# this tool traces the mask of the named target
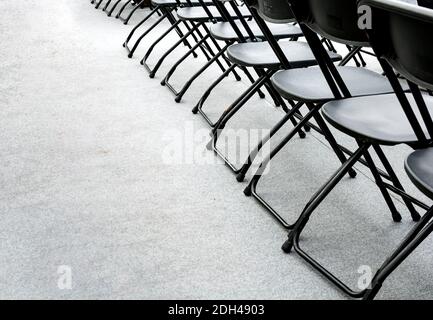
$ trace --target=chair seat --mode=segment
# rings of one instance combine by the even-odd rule
[[[429,197],[433,199],[433,148],[424,149],[416,151],[409,155],[405,162],[405,168],[408,175],[411,180],[415,185],[418,188]]]
[[[331,101],[324,105],[322,109],[322,114],[333,126],[351,136],[362,139],[366,139],[374,143],[378,143],[386,145],[407,144],[415,144],[418,140],[395,94],[384,94]],[[433,97],[424,94],[424,99],[431,115],[433,115]],[[429,136],[416,106],[414,110],[420,122],[427,137]],[[406,94],[411,105],[416,105],[411,94]]]
[[[210,20],[210,19],[204,8],[199,6],[195,7],[187,7],[181,8],[177,11],[177,15],[179,19],[183,20],[201,22],[205,22]],[[216,20],[221,20],[222,18],[218,10],[215,6],[207,6],[212,15]],[[239,10],[244,17],[251,17],[250,11],[245,7],[239,7]],[[233,19],[236,19],[237,17],[232,8],[226,8]]]
[[[299,100],[315,102],[334,100],[334,96],[319,66],[306,69],[294,69],[281,71],[275,74],[272,79],[272,83],[280,94],[287,99]],[[392,92],[392,89],[387,78],[377,73],[364,68],[351,67],[347,66],[336,67],[353,97],[357,96],[388,93]]]
[[[166,6],[170,7],[174,6],[178,6],[178,4],[176,0],[151,0],[152,4],[156,7],[157,6]],[[201,5],[199,1],[197,0],[190,0],[191,4],[193,5],[197,5],[197,6]],[[212,4],[212,1],[210,0],[205,0],[204,3],[207,4]],[[186,0],[181,0],[182,5],[183,4],[187,4]]]
[[[211,35],[215,38],[219,40],[225,41],[238,40],[238,37],[235,31],[229,22],[219,22],[212,25],[210,29]],[[270,30],[276,39],[289,38],[294,37],[298,37],[302,36],[302,32],[299,27],[294,26],[289,24],[281,24],[267,23]],[[254,36],[258,38],[264,38],[264,36],[256,22],[248,21],[248,24]],[[242,34],[246,38],[250,38],[247,32],[242,25],[240,21],[235,22]]]
[[[281,64],[268,42],[264,41],[265,42],[258,42],[240,43],[230,46],[227,51],[227,55],[232,62],[236,64],[248,67],[275,68],[278,68]],[[305,67],[318,64],[308,44],[304,42],[290,41],[280,41],[279,44],[286,57],[294,68]],[[329,52],[331,59],[335,61],[341,60],[341,56],[333,52]]]

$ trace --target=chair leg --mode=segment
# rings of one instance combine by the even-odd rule
[[[289,233],[287,241],[283,244],[282,249],[285,253],[290,253],[296,241],[299,237],[308,222],[311,215],[314,211],[323,201],[328,195],[343,178],[355,164],[364,154],[367,149],[371,146],[367,144],[361,144],[357,150],[347,160],[337,171],[313,196],[309,201],[305,207],[302,213],[297,220],[293,228]]]
[[[257,194],[256,188],[258,183],[272,159],[281,151],[286,144],[290,142],[308,121],[317,113],[320,108],[318,105],[313,110],[309,111],[305,116],[290,132],[270,153],[260,164],[259,167],[248,185],[243,192],[247,196],[254,196],[264,208],[268,210],[284,228],[289,230],[293,228],[293,225],[289,223],[262,198]],[[296,109],[293,109],[286,117],[287,120],[296,113]]]
[[[117,7],[122,1],[123,0],[117,0],[117,1],[110,10],[109,12],[108,10],[107,16],[110,17],[111,17],[114,12],[114,11]]]
[[[119,19],[124,10],[125,10],[132,1],[133,0],[128,0],[121,8],[117,14],[116,17],[116,19]]]
[[[95,8],[95,9],[99,9],[100,6],[104,0],[99,0],[96,5]]]
[[[103,9],[101,10],[104,12],[106,12],[108,8],[112,1],[113,0],[108,0]]]
[[[193,52],[200,47],[201,49],[201,45],[210,37],[209,33],[208,35],[204,36],[201,40],[197,42],[195,46],[180,58],[172,67],[167,74],[163,80],[162,79],[161,85],[166,86],[175,94],[177,94],[177,92],[169,85],[169,81],[171,77],[182,62],[184,62],[192,53]]]
[[[157,44],[161,42],[170,32],[177,28],[181,21],[179,20],[178,20],[160,36],[156,39],[148,49],[145,55],[141,61],[142,62],[140,62],[143,66],[155,48]]]
[[[195,80],[204,72],[215,62],[224,54],[230,44],[227,44],[224,48],[220,49],[222,50],[216,54],[198,71],[185,83],[183,87],[178,93],[176,96],[175,100],[178,104],[180,102],[184,95],[190,87]],[[225,73],[226,69],[222,72]]]
[[[138,38],[134,45],[132,49],[129,49],[129,47],[125,45],[125,49],[126,48],[128,52],[128,58],[132,58],[139,45],[144,38],[158,25],[167,17],[167,13],[165,13],[151,26]]]
[[[373,145],[373,147],[380,160],[391,179],[394,186],[404,192],[406,192],[405,191],[396,174],[384,153],[382,149],[379,145]],[[414,221],[419,221],[421,217],[420,216],[420,215],[416,210],[412,202],[407,199],[406,197],[402,197],[403,202],[405,203],[410,213],[413,220]]]
[[[153,69],[150,72],[149,76],[152,78],[156,75],[156,73],[159,69],[166,58],[181,44],[194,32],[197,26],[195,26],[191,29],[181,38],[170,48],[165,52],[155,65]],[[145,62],[146,61],[142,60],[141,64],[145,66],[146,66]],[[193,51],[193,48],[189,49]],[[192,53],[195,54],[195,52]]]
[[[392,217],[395,222],[400,222],[402,218],[395,205],[383,181],[371,156],[367,150],[364,155],[364,157],[366,160],[369,166],[369,168],[375,180],[378,187],[382,194],[384,199],[388,206],[391,213]]]
[[[123,45],[123,47],[126,47],[133,36],[138,29],[153,15],[161,8],[158,6],[152,10],[147,16],[132,29]]]
[[[304,104],[300,102],[291,109],[274,127],[272,127],[268,135],[265,136],[259,143],[251,152],[241,168],[236,178],[238,182],[243,182],[246,174],[249,170],[255,159],[265,144],[292,118],[292,114],[288,114],[293,112],[293,114],[297,112]]]
[[[236,65],[232,64],[225,72],[220,75],[204,93],[192,111],[193,114],[196,114],[200,112],[211,127],[214,127],[215,124],[211,121],[207,115],[202,111],[203,105],[204,103],[210,95],[213,90],[226,78],[227,78],[234,68],[236,68]]]
[[[137,10],[141,9],[141,5],[145,2],[145,0],[141,0],[129,14],[127,17],[128,18],[123,19],[122,17],[119,18],[123,21],[124,25],[127,25],[132,17],[135,13]]]
[[[410,232],[400,245],[394,252],[385,262],[378,271],[371,282],[371,288],[367,290],[363,298],[365,300],[370,300],[374,299],[384,282],[393,271],[417,248],[433,231],[433,222],[430,221],[433,217],[433,206],[426,213],[417,224]]]

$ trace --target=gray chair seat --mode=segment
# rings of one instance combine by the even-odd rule
[[[322,109],[322,114],[333,126],[351,136],[385,145],[410,144],[416,144],[418,140],[395,94],[391,93],[392,94],[376,95],[345,99],[332,101],[325,104]],[[433,114],[433,97],[426,95],[423,97],[432,116]],[[408,99],[412,105],[416,105],[411,94],[407,94]],[[427,137],[429,137],[427,130],[424,125],[423,129]],[[417,116],[422,124],[421,116],[418,112]]]
[[[238,40],[238,36],[229,22],[218,22],[218,23],[211,25],[210,31],[212,36],[216,39],[224,41]],[[289,24],[281,24],[267,23],[270,30],[276,39],[289,38],[294,37],[298,37],[302,36],[302,32],[299,27],[294,26]],[[264,36],[256,22],[250,21],[248,24],[254,36],[258,38],[264,38]],[[243,27],[240,21],[235,22],[242,34],[245,38],[249,38],[249,35]]]
[[[247,43],[240,43],[230,46],[227,51],[228,58],[234,63],[243,66],[250,67],[273,68],[278,68],[281,64],[268,42],[251,42]],[[293,67],[296,68],[305,67],[318,64],[308,44],[303,42],[289,41],[280,41],[279,44],[282,50]],[[328,52],[334,61],[340,60],[341,56],[332,52]]]
[[[408,175],[412,182],[424,193],[429,197],[433,199],[433,148],[418,150],[409,155],[405,162],[405,168]]]
[[[189,21],[204,22],[209,21],[209,17],[204,8],[198,6],[196,7],[187,7],[181,8],[177,11],[177,15],[179,19]],[[222,18],[218,10],[215,6],[208,6],[208,8],[211,13],[216,20],[221,20]],[[245,7],[239,7],[241,14],[245,17],[251,17],[250,11]],[[228,12],[235,20],[237,17],[232,8],[228,8]]]
[[[156,7],[157,6],[168,6],[166,7],[178,6],[178,2],[177,4],[176,0],[151,0],[152,4]],[[196,4],[197,6],[201,5],[198,0],[190,0],[191,4],[195,6]],[[207,4],[212,4],[212,1],[210,0],[205,0],[204,3]],[[184,0],[179,1],[183,4],[187,4],[188,3]]]
[[[334,96],[322,72],[319,67],[313,67],[306,69],[294,69],[281,71],[275,74],[272,79],[272,83],[279,93],[287,99],[299,100],[316,102],[334,100]],[[392,89],[387,78],[375,72],[362,68],[343,66],[339,66],[337,69],[342,77],[352,96],[358,96],[376,94],[380,94],[392,92]]]

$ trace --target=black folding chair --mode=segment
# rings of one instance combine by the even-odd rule
[[[203,28],[205,32],[201,39],[193,49],[200,47],[203,43],[211,54],[211,58],[207,57],[208,62],[191,77],[188,80],[179,91],[177,90],[171,85],[170,80],[176,70],[191,54],[192,50],[188,52],[177,61],[171,68],[161,82],[161,85],[165,86],[172,91],[175,96],[175,101],[179,103],[194,81],[214,63],[217,63],[222,72],[225,73],[227,69],[220,63],[220,57],[227,65],[229,69],[232,65],[226,58],[225,53],[230,43],[226,42],[223,48],[221,47],[215,38],[211,36],[210,31],[206,23],[209,22],[214,23],[220,21],[227,21],[227,19],[238,19],[239,17],[250,17],[250,11],[243,7],[233,6],[233,10],[225,10],[224,4],[219,4],[212,6],[207,6],[202,0],[198,0],[201,4],[201,8],[196,7],[192,8],[191,7],[178,10],[177,15],[179,19],[187,21],[195,25],[199,25]],[[207,41],[211,42],[216,49],[215,54],[207,43]],[[230,70],[239,82],[240,78],[235,70]]]
[[[127,50],[129,59],[133,57],[140,44],[151,31],[152,31],[166,19],[171,25],[155,43],[150,47],[152,48],[172,31],[175,30],[181,40],[178,44],[182,43],[190,49],[193,47],[189,43],[187,38],[192,35],[193,39],[197,42],[197,38],[194,34],[197,28],[193,28],[184,21],[177,20],[174,13],[179,7],[188,6],[193,6],[198,4],[198,0],[188,0],[184,1],[176,0],[152,0],[152,4],[153,8],[144,19],[139,22],[131,31],[122,46]],[[159,18],[138,37],[132,47],[131,49],[129,43],[131,41],[137,31],[155,14],[159,14]],[[186,35],[181,29],[180,26],[182,23],[187,31]],[[198,56],[193,52],[194,57]]]
[[[433,29],[433,11],[401,2],[386,0],[361,0],[360,4],[369,6],[372,10],[373,29],[367,31],[371,44],[388,79],[395,93],[347,98],[349,93],[353,93],[349,86],[344,88],[346,99],[339,99],[325,104],[322,109],[322,113],[326,120],[339,130],[356,139],[359,147],[320,190],[311,198],[295,225],[283,247],[284,252],[290,252],[292,248],[315,269],[351,297],[369,299],[373,299],[388,276],[433,230],[433,209],[406,193],[400,185],[381,182],[369,152],[370,148],[375,151],[386,168],[390,166],[380,146],[391,146],[403,144],[419,150],[409,156],[406,162],[406,169],[414,184],[429,197],[433,199],[433,154],[432,150],[433,124],[433,97],[422,93],[421,88],[433,89],[433,45],[430,40]],[[359,291],[353,290],[329,271],[300,247],[299,240],[301,234],[312,214],[348,171],[362,156],[366,159],[381,191],[388,190],[402,197],[407,205],[415,205],[428,211],[422,218],[409,207],[414,221],[419,221],[409,234],[378,270],[373,279],[369,288]],[[357,35],[362,36],[366,31],[347,28],[347,16],[356,17],[355,1],[339,0],[291,0],[293,10],[308,27],[320,33],[326,33],[337,39],[347,39]],[[410,92],[405,91],[393,69],[406,79]],[[334,21],[342,22],[330,25],[327,21],[330,15]],[[389,177],[397,176],[390,170]],[[307,9],[310,18],[305,20]]]
[[[227,22],[217,22],[210,27],[211,36],[219,41],[223,41],[229,44],[236,42],[244,43],[249,42],[261,42],[267,39],[259,26],[254,19],[250,21],[245,19],[239,14],[237,14],[238,21],[227,15]],[[301,30],[297,27],[292,25],[288,23],[282,24],[267,23],[267,28],[276,40],[289,39],[296,41],[302,34]],[[203,110],[204,104],[212,92],[225,78],[227,74],[222,74],[205,92],[191,112],[195,114],[200,113],[211,127],[215,127],[217,122],[214,123]],[[265,84],[276,106],[280,106],[284,103],[272,87],[268,80]],[[231,66],[242,69],[246,73],[248,69],[244,65],[235,63]],[[262,68],[253,68],[258,75],[263,74]],[[247,73],[248,78],[254,85],[254,81],[251,76]],[[265,98],[260,90],[257,91],[261,98]],[[215,0],[214,2],[217,7],[219,1]],[[220,10],[226,10],[223,6]],[[230,5],[234,6],[233,1]],[[234,10],[237,8],[233,6]]]
[[[325,136],[336,155],[342,163],[346,163],[346,155],[352,156],[353,152],[338,144],[319,112],[323,104],[331,100],[347,98],[354,96],[374,95],[392,92],[392,88],[386,78],[379,74],[367,69],[347,66],[335,66],[324,49],[317,33],[331,40],[352,46],[364,47],[369,45],[366,35],[358,29],[358,21],[356,0],[307,0],[300,5],[295,1],[289,0],[292,5],[293,10],[303,32],[317,59],[319,66],[305,69],[291,69],[278,72],[272,77],[272,82],[276,89],[284,98],[298,101],[298,105],[304,103],[310,112],[298,123],[302,125],[310,119],[314,119],[319,127],[312,127]],[[377,147],[377,151],[386,171],[378,169],[370,157],[358,158],[359,162],[367,166],[371,171],[388,206],[395,221],[401,221],[401,216],[394,204],[383,179],[392,183],[396,188],[403,189],[401,184],[381,149]],[[257,186],[270,162],[296,134],[299,125],[285,137],[270,153],[260,165],[244,192],[246,196],[252,196],[282,223],[288,230],[295,226],[287,222],[281,216],[257,191]],[[243,180],[253,161],[264,144],[279,130],[286,119],[282,120],[271,132],[252,152],[249,158],[239,172],[237,177],[239,182]],[[419,215],[410,201],[403,198],[414,220],[419,219]],[[326,15],[332,13],[332,18],[340,22],[334,26],[330,19],[316,18],[321,14]],[[352,167],[348,167],[347,173],[352,177],[356,177],[356,172]],[[338,12],[328,11],[335,7],[340,5]]]
[[[228,50],[228,57],[234,63],[240,66],[261,69],[260,76],[254,84],[249,88],[228,108],[225,111],[215,125],[212,132],[212,139],[208,145],[208,149],[213,149],[216,154],[220,156],[227,165],[234,173],[239,174],[243,168],[237,168],[235,164],[231,163],[225,154],[218,149],[217,144],[219,137],[229,121],[249,100],[256,91],[269,83],[270,78],[281,68],[303,68],[317,64],[315,57],[308,44],[304,42],[288,41],[277,41],[270,31],[267,25],[258,13],[256,8],[266,8],[258,3],[247,2],[256,22],[259,26],[267,41],[240,43],[232,45]],[[297,129],[296,133],[302,138],[306,136],[301,127],[304,127],[308,132],[310,124],[308,117],[301,125],[295,120],[296,116],[303,119],[300,113],[301,104],[295,104],[289,100],[292,108],[288,108],[279,94],[275,92],[274,88],[270,85],[270,91],[273,95],[277,105],[281,105],[286,113],[281,123],[290,120]],[[282,11],[280,6],[274,13],[275,17],[271,16],[269,11],[261,11],[262,17],[269,17],[270,22],[278,22],[287,24],[288,21],[293,21],[293,17],[288,10]],[[329,58],[334,61],[341,60],[341,56],[331,51],[327,52]],[[278,216],[275,217],[284,225],[286,225],[285,221]],[[283,18],[277,19],[281,14],[285,14]],[[256,148],[261,149],[261,145]]]

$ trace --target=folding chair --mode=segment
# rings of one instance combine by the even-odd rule
[[[267,84],[272,76],[281,68],[303,68],[317,64],[314,54],[306,43],[293,41],[282,41],[278,42],[273,36],[268,27],[261,16],[268,17],[268,22],[278,22],[287,24],[288,21],[293,21],[293,17],[288,9],[281,11],[282,7],[277,7],[271,6],[278,9],[271,13],[276,16],[271,16],[269,11],[265,10],[260,3],[254,3],[246,2],[252,13],[255,20],[268,41],[259,42],[237,43],[228,48],[228,57],[234,63],[244,67],[250,67],[262,70],[259,77],[256,82],[235,101],[223,114],[215,125],[212,131],[212,139],[208,145],[208,149],[213,150],[217,155],[221,157],[226,164],[235,174],[239,174],[243,168],[236,168],[235,164],[231,163],[225,154],[218,149],[217,145],[218,139],[228,122],[248,101],[256,91]],[[304,121],[300,124],[296,122],[295,117],[302,119],[300,112],[301,104],[295,104],[289,100],[292,108],[288,108],[279,94],[275,92],[274,88],[270,85],[271,91],[275,96],[274,100],[280,103],[286,113],[283,119],[280,123],[284,123],[290,120],[297,129],[296,132],[301,138],[305,138],[305,132],[301,131],[303,126],[307,132],[310,126],[309,118]],[[327,52],[329,58],[333,61],[341,60],[341,56],[331,51]],[[278,216],[275,217],[285,226],[286,222]],[[258,14],[256,7],[259,8],[261,15]],[[285,15],[281,18],[282,13]],[[257,148],[261,149],[261,145]]]
[[[139,45],[147,35],[166,19],[170,22],[171,26],[155,43],[157,43],[165,37],[173,30],[175,30],[181,40],[178,44],[182,43],[190,49],[192,48],[187,39],[191,35],[193,35],[194,40],[197,40],[193,33],[196,30],[191,30],[191,28],[186,22],[177,20],[173,13],[179,7],[186,5],[190,5],[193,6],[199,2],[196,0],[187,0],[187,2],[182,2],[179,0],[152,0],[152,4],[153,8],[146,17],[137,24],[132,30],[123,44],[123,47],[127,50],[129,58],[132,58]],[[129,42],[137,31],[155,14],[159,14],[159,18],[139,36],[132,47],[131,49],[129,46]],[[185,35],[180,28],[182,22],[184,26],[188,31]],[[195,52],[193,52],[195,58],[197,56]]]
[[[320,66],[301,69],[290,69],[278,72],[271,79],[274,86],[283,98],[297,101],[299,105],[305,104],[309,111],[298,124],[301,125],[313,118],[319,127],[311,126],[315,130],[323,134],[338,158],[342,163],[346,163],[346,155],[352,156],[353,152],[338,144],[319,112],[324,103],[332,100],[358,96],[382,94],[393,92],[392,87],[384,76],[367,69],[340,65],[336,67],[326,52],[316,31],[321,35],[336,42],[358,47],[365,47],[369,46],[366,35],[358,29],[358,21],[356,0],[306,0],[302,6],[296,2],[297,13],[293,10],[307,41],[311,47]],[[280,222],[288,230],[295,226],[287,222],[281,216],[257,191],[257,185],[272,159],[292,140],[300,126],[296,127],[273,148],[268,156],[261,163],[244,191],[246,196],[252,196]],[[396,187],[402,189],[402,186],[385,156],[378,147],[380,154],[381,161],[385,167],[385,171],[378,169],[369,157],[363,159],[357,158],[359,162],[368,167],[372,172],[395,221],[401,221],[401,216],[394,204],[385,185],[384,179],[388,180]],[[251,153],[249,157],[240,170],[237,177],[238,181],[242,181],[256,156],[263,146],[281,127],[287,120],[285,117]],[[336,14],[332,11],[332,16],[343,29],[333,26],[331,19],[324,19],[320,14],[326,15],[332,9],[338,5],[340,9]],[[419,215],[413,206],[408,200],[404,199],[414,220],[419,219]],[[356,177],[356,171],[350,166],[347,172],[351,177]],[[288,0],[292,5],[292,9],[295,7],[292,0]],[[321,14],[316,12],[319,6]],[[320,25],[315,19],[319,19]]]
[[[388,79],[395,93],[355,97],[349,85],[345,87],[339,84],[338,88],[345,91],[345,99],[339,99],[326,103],[321,110],[324,118],[336,128],[357,140],[359,147],[335,173],[322,188],[318,190],[308,203],[297,221],[282,249],[287,253],[293,249],[314,268],[345,293],[354,298],[373,299],[388,276],[425,238],[433,229],[433,209],[406,193],[401,185],[385,183],[381,180],[370,154],[371,148],[375,151],[387,170],[390,166],[380,146],[391,146],[403,144],[419,150],[409,156],[406,162],[406,170],[415,185],[429,197],[433,198],[432,142],[433,132],[433,97],[422,93],[419,87],[433,89],[433,46],[430,40],[433,29],[433,11],[401,2],[386,0],[361,0],[359,5],[368,5],[372,10],[373,29],[367,31],[371,44]],[[407,205],[411,206],[415,205],[428,211],[422,218],[410,207],[413,220],[419,221],[409,234],[378,270],[373,279],[369,288],[359,291],[353,290],[329,271],[300,247],[299,239],[311,215],[353,166],[362,156],[366,159],[378,186],[382,193],[388,190],[402,197]],[[355,19],[357,10],[355,1],[339,0],[290,0],[293,10],[303,23],[305,29],[325,33],[340,41],[362,37],[365,31],[346,27],[350,17]],[[407,79],[410,92],[404,90],[393,69]],[[390,181],[397,181],[394,171],[389,170]],[[334,22],[342,22],[330,24],[326,17],[331,17]],[[395,214],[395,207],[390,207],[395,221]],[[352,92],[352,98],[347,94]]]
[[[229,16],[226,22],[218,22],[212,25],[210,29],[211,36],[216,39],[231,44],[235,42],[245,43],[248,42],[261,42],[267,39],[266,38],[258,24],[254,20],[248,21],[238,14],[238,20],[235,21]],[[298,27],[290,25],[289,23],[281,24],[267,23],[266,25],[273,37],[278,40],[284,39],[288,39],[296,41],[300,37],[302,37],[302,32]],[[211,127],[215,127],[216,123],[212,122],[212,121],[203,110],[204,103],[208,98],[213,90],[218,86],[226,76],[226,74],[222,74],[205,92],[191,112],[195,114],[200,113]],[[271,87],[269,82],[266,82],[267,89],[274,101],[276,106],[280,106],[283,102],[272,87]],[[247,69],[244,65],[235,63],[231,66],[247,71]],[[263,70],[260,68],[254,68],[257,74],[263,74]],[[260,97],[264,99],[264,95],[259,90],[258,92]],[[247,74],[250,81],[254,84],[255,81]],[[217,6],[217,1],[215,1]]]
[[[149,73],[150,78],[154,78],[157,72],[165,60],[180,44],[183,40],[191,36],[193,37],[196,44],[196,49],[200,48],[208,61],[212,60],[211,65],[215,60],[223,71],[224,69],[218,59],[224,52],[215,40],[210,38],[208,34],[209,30],[205,24],[211,20],[220,20],[224,19],[216,7],[212,6],[212,1],[208,9],[209,2],[205,2],[201,0],[197,0],[195,3],[188,0],[187,1],[188,6],[180,8],[177,12],[178,19],[176,23],[190,24],[191,26],[186,34],[178,41],[174,44],[162,55],[153,68],[152,68],[147,64],[147,60],[157,44],[172,31],[169,29],[165,32],[151,45],[140,63],[144,66]],[[183,59],[179,60],[178,63],[179,64],[190,55],[194,54],[194,50],[190,48],[190,51],[186,53]],[[209,43],[210,39],[218,52],[215,54]],[[186,18],[183,16],[187,16],[193,14],[194,18]],[[240,79],[237,74],[235,76],[238,80]],[[203,30],[204,34],[200,31],[200,27]],[[191,7],[195,4],[194,8]],[[183,90],[186,91],[187,87]]]
[[[182,8],[177,11],[177,15],[179,19],[187,21],[195,25],[199,25],[204,29],[205,33],[193,49],[195,49],[203,44],[207,49],[211,56],[210,58],[206,57],[209,61],[185,83],[178,92],[170,83],[170,79],[173,75],[178,67],[192,54],[192,49],[188,52],[177,61],[171,68],[161,82],[161,86],[166,86],[175,96],[175,100],[178,104],[182,99],[184,95],[196,79],[214,63],[217,63],[222,72],[225,73],[227,69],[220,63],[220,58],[224,61],[230,69],[231,65],[224,54],[229,45],[227,42],[223,48],[222,48],[216,40],[211,36],[210,31],[206,23],[207,22],[225,21],[229,18],[236,19],[240,16],[243,17],[250,17],[250,11],[244,7],[233,6],[224,13],[220,12],[222,8],[225,8],[223,4],[212,6],[208,6],[201,0],[199,0],[202,6],[201,8],[195,7]],[[217,51],[215,54],[207,43],[209,40],[215,47]],[[235,70],[230,70],[239,82],[240,79]]]

